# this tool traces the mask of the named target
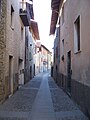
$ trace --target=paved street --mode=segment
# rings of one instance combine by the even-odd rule
[[[3,103],[5,104],[0,105],[0,120],[88,120],[85,116],[79,109],[77,105],[59,88],[55,83],[48,73],[40,73],[40,74],[34,77],[31,81],[24,85],[20,87],[18,91],[12,96]]]

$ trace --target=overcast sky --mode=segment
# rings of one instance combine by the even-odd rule
[[[39,32],[40,36],[41,43],[47,47],[50,51],[52,51],[53,45],[53,40],[51,36],[49,36],[50,29],[51,15],[51,0],[33,0],[34,14],[35,19],[38,23]]]

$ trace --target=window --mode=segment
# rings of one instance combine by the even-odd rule
[[[74,52],[76,53],[80,51],[80,16],[78,16],[78,17],[74,23]]]
[[[64,6],[63,4],[62,11],[62,26],[64,22]]]
[[[14,28],[14,10],[12,4],[11,7],[11,27]]]

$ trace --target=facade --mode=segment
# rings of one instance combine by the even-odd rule
[[[30,61],[29,56],[31,51],[30,45],[31,41],[36,41],[34,40],[39,39],[38,27],[37,22],[31,20],[34,19],[33,12],[33,8],[32,1],[30,2],[26,2],[23,0],[12,1],[4,0],[0,0],[0,102],[2,102],[8,97],[11,95],[18,89],[19,85],[23,84],[30,80],[30,75],[31,77],[30,70],[30,64],[32,64],[32,61]],[[34,71],[32,75],[33,77],[34,73]],[[33,51],[34,53],[34,50]],[[34,70],[34,67],[33,68]]]
[[[24,31],[23,25],[19,19],[17,19],[17,16],[19,16],[19,1],[15,2],[16,1],[6,1],[2,0],[1,2],[0,0],[0,7],[1,11],[0,16],[1,14],[0,18],[1,22],[0,21],[0,26],[3,26],[1,27],[0,27],[2,35],[1,33],[0,38],[0,43],[4,43],[0,46],[1,51],[0,49],[1,54],[0,61],[1,62],[0,67],[2,72],[0,72],[1,76],[0,74],[1,79],[0,80],[2,81],[0,89],[3,89],[0,92],[0,102],[4,101],[8,96],[12,94],[17,90],[19,82],[21,82],[21,79],[24,80],[24,76],[23,72],[24,68],[24,53],[23,55],[24,50],[24,46],[25,42],[24,37],[24,32],[22,32],[22,30]],[[21,73],[21,75],[19,71],[23,71]]]
[[[23,64],[19,65],[19,61],[21,58],[23,62],[24,58],[22,55],[23,50],[20,50],[20,46],[18,45],[21,45],[20,42],[21,40],[21,28],[23,28],[23,26],[19,20],[16,16],[20,15],[19,14],[18,12],[19,8],[17,2],[13,2],[7,1],[1,0],[3,1],[0,1],[0,19],[0,33],[1,31],[0,38],[0,69],[1,69],[0,72],[0,102],[5,101],[3,100],[9,96],[9,95],[14,93],[17,88],[18,84],[18,80],[20,77],[20,80],[22,76],[19,76],[19,72],[18,71],[20,68],[20,66],[22,70],[24,68]],[[23,44],[24,44],[24,41],[22,41],[22,45]],[[15,6],[16,4],[17,4],[17,6]],[[20,34],[16,34],[19,33],[20,33]]]
[[[26,37],[27,41],[26,48],[26,55],[25,53],[26,57],[26,58],[25,62],[26,60],[25,67],[25,82],[29,81],[31,79],[35,76],[37,72],[36,67],[36,61],[38,52],[37,54],[36,49],[36,43],[37,39],[39,39],[36,35],[36,38],[33,32],[35,32],[31,30],[33,30],[33,26],[31,27],[29,28],[28,26],[26,29]],[[34,23],[36,24],[36,22]],[[38,26],[34,26],[36,27]]]
[[[40,72],[45,72],[51,69],[51,53],[45,46],[41,44],[41,48],[40,57]]]
[[[34,77],[35,75],[38,74],[39,72],[37,72],[37,63],[36,63],[36,60],[38,56],[38,52],[37,52],[37,41],[40,41],[40,37],[39,37],[38,25],[36,21],[33,21],[31,22],[31,30],[30,30],[32,34],[31,36],[32,36],[32,40],[30,40],[30,52],[29,52],[29,55],[31,55],[31,57],[29,56],[30,59],[30,66],[32,66],[32,68],[30,69],[30,72],[32,77],[31,78]],[[32,70],[31,70],[32,69]]]
[[[39,72],[40,74],[40,62],[41,50],[41,42],[40,41],[36,41],[35,50],[35,74],[36,76]]]
[[[50,30],[50,34],[54,34],[56,29],[56,24],[58,25],[60,30],[59,34],[60,46],[60,64],[58,64],[59,67],[58,72],[58,76],[57,81],[60,86],[74,99],[85,113],[86,115],[90,117],[90,79],[90,49],[89,45],[90,35],[90,23],[89,25],[90,17],[90,11],[89,4],[90,6],[90,1],[86,0],[63,0],[59,0],[58,2],[54,0],[52,0],[51,6],[52,8],[52,14]],[[57,62],[57,58],[55,55],[55,65]],[[56,75],[55,73],[54,78]]]

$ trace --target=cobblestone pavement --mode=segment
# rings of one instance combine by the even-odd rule
[[[41,75],[42,74],[38,75],[31,80],[27,84],[20,86],[19,90],[12,96],[3,103],[5,104],[0,105],[0,120],[28,120],[28,119],[30,116],[30,114],[32,107],[33,104],[35,99],[41,83],[42,78],[41,80]]]
[[[42,117],[43,115],[47,117],[46,118],[38,119],[38,120],[88,120],[88,118],[80,111],[78,107],[60,88],[56,85],[54,81],[50,76],[45,78],[45,76],[43,80],[43,75],[44,77],[46,73],[42,73],[38,75],[31,80],[27,84],[20,86],[19,90],[12,96],[8,99],[1,105],[0,106],[0,120],[32,120],[31,118],[33,105],[36,109],[35,105],[37,104],[38,107],[37,111],[39,114],[36,114],[38,116],[39,115]],[[33,111],[33,115],[35,116],[35,113]],[[48,95],[48,97],[46,96],[44,95]],[[40,114],[41,112],[44,114]],[[45,102],[46,100],[47,102],[47,103]],[[45,82],[45,87],[44,85]],[[53,107],[48,107],[51,106]],[[50,112],[53,111],[52,113]],[[33,119],[36,120],[37,120],[37,119]],[[48,110],[48,114],[47,112]],[[46,89],[48,90],[45,90]],[[35,109],[34,110],[35,112]],[[50,118],[51,116],[51,119]]]
[[[78,107],[68,96],[67,94],[66,96],[66,92],[65,94],[62,89],[61,89],[55,84],[54,80],[50,77],[49,77],[48,81],[51,94],[53,105],[56,117],[56,120],[88,120],[88,118],[80,111]]]

